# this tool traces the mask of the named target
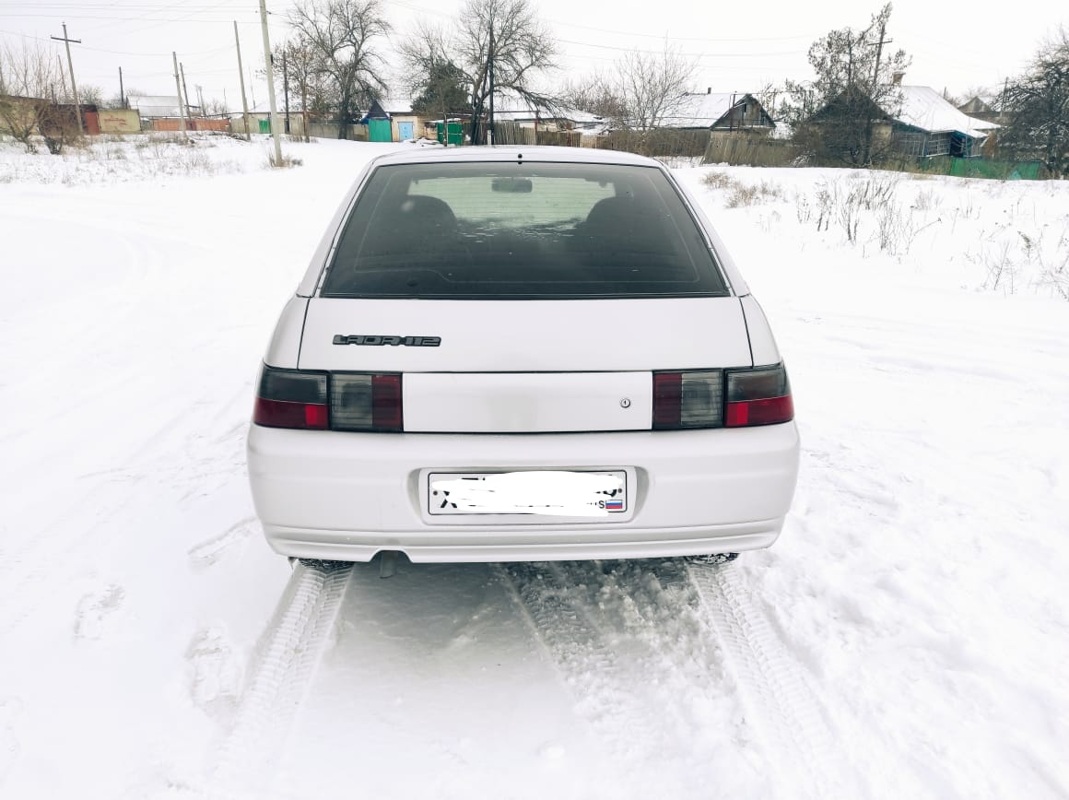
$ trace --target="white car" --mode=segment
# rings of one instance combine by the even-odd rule
[[[414,562],[508,561],[635,558],[736,553],[772,545],[781,531],[796,485],[799,445],[788,378],[765,316],[697,204],[660,162],[624,153],[575,148],[473,147],[412,149],[378,157],[359,176],[328,228],[295,295],[284,308],[264,358],[247,445],[248,467],[255,506],[269,543],[278,553],[302,559],[366,561],[386,551],[401,552]]]

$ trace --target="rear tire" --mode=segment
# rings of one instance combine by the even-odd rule
[[[349,568],[353,565],[349,562],[318,559],[307,559],[304,558],[295,560],[305,567],[305,568],[322,572],[327,573],[333,572],[342,569]]]
[[[691,563],[707,565],[723,565],[735,561],[738,557],[740,553],[721,553],[717,554],[711,554],[691,556],[686,559]]]

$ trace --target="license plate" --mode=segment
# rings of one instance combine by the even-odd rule
[[[624,470],[602,471],[577,471],[545,470],[492,473],[429,473],[428,478],[428,512],[435,516],[483,514],[520,514],[571,517],[594,517],[624,514],[628,511],[627,474]]]

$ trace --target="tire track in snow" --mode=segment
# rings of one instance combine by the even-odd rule
[[[775,772],[780,782],[790,781],[789,785],[778,786],[776,796],[795,798],[868,797],[864,787],[832,785],[827,775],[843,775],[843,769],[830,770],[831,758],[837,748],[822,705],[762,611],[748,599],[748,593],[735,566],[691,562],[686,566],[687,574],[697,590],[707,621],[729,656],[729,668],[735,675],[742,700],[750,713],[751,721],[778,766]]]
[[[574,695],[577,711],[606,745],[614,768],[625,773],[637,796],[702,796],[714,782],[731,795],[768,796],[768,777],[752,766],[732,759],[730,740],[746,733],[739,730],[742,714],[730,692],[717,644],[699,618],[699,599],[681,561],[669,560],[629,562],[568,562],[529,565],[507,564],[500,567],[504,579],[511,584],[520,607]]]
[[[263,797],[269,795],[279,757],[334,627],[352,572],[349,565],[308,567],[298,563],[258,646],[248,673],[247,688],[238,706],[234,727],[223,744],[215,770],[213,784],[228,797]]]
[[[516,602],[534,632],[551,657],[576,700],[577,711],[591,723],[600,740],[607,744],[610,755],[620,756],[623,769],[635,769],[624,757],[627,751],[635,749],[636,739],[646,732],[646,726],[642,716],[630,701],[628,686],[618,654],[605,639],[594,620],[576,600],[574,588],[566,584],[558,565],[515,563],[507,563],[496,567],[504,584],[510,587]]]

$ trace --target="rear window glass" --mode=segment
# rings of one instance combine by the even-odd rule
[[[554,298],[677,296],[726,296],[726,285],[695,223],[673,187],[658,168],[638,166],[485,162],[386,166],[374,171],[346,222],[321,290],[321,296],[399,298]]]

